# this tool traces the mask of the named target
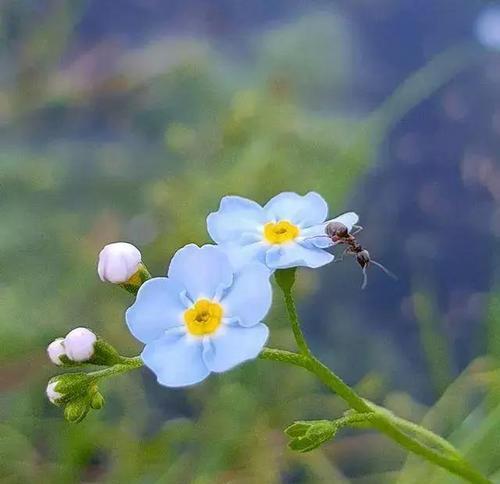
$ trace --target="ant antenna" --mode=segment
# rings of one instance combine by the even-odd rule
[[[397,276],[390,271],[384,266],[380,263],[376,261],[370,259],[370,261],[362,268],[363,278],[363,282],[361,288],[362,290],[366,288],[367,284],[367,272],[366,270],[369,264],[371,263],[378,267],[379,268],[387,275],[395,280],[398,280]]]
[[[398,280],[397,276],[380,263],[376,261],[372,260],[370,262],[381,269],[384,273],[390,277],[395,280]]]
[[[364,290],[366,288],[367,284],[367,278],[366,265],[362,270],[363,278],[362,287],[361,285],[361,290]]]
[[[359,225],[352,225],[353,229],[356,229],[350,232],[350,235],[354,235],[353,236],[357,234],[363,230],[363,227]]]

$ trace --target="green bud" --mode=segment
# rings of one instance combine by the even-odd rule
[[[91,378],[86,373],[69,373],[65,374],[59,375],[49,380],[49,384],[55,383],[52,389],[61,395],[57,400],[57,404],[65,404],[88,394],[89,388],[92,382]]]
[[[67,404],[64,411],[64,415],[66,420],[71,423],[78,423],[82,421],[86,416],[89,410],[89,406],[86,398],[82,398],[71,402]]]
[[[293,438],[295,437],[299,437],[304,436],[311,425],[311,422],[307,421],[299,421],[295,422],[284,430],[284,431],[288,436]]]
[[[104,405],[105,404],[105,400],[102,394],[98,391],[96,391],[91,397],[90,401],[90,405],[93,409],[97,410],[101,409]]]
[[[336,435],[337,427],[334,422],[326,420],[320,420],[318,421],[304,421],[296,422],[287,428],[284,432],[293,439],[289,443],[289,449],[300,452],[308,452],[315,449]]]

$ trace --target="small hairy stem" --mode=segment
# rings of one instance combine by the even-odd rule
[[[448,441],[428,430],[418,425],[395,416],[391,412],[364,399],[358,394],[338,376],[315,357],[310,350],[302,332],[292,293],[296,268],[275,271],[276,280],[283,293],[293,333],[300,353],[295,353],[276,349],[264,348],[258,357],[263,359],[283,362],[304,368],[312,373],[331,390],[345,400],[352,410],[362,415],[359,419],[371,425],[408,450],[459,476],[473,483],[484,484],[492,483],[487,478],[473,468]]]
[[[110,376],[114,376],[120,374],[142,367],[143,363],[142,359],[138,356],[129,358],[123,357],[122,362],[101,370],[96,371],[88,373],[88,375],[96,380],[102,379]]]
[[[360,413],[365,413],[370,415],[369,419],[359,418],[363,421],[370,421],[373,427],[377,429],[408,450],[428,460],[473,483],[484,484],[492,484],[489,480],[473,468],[466,462],[452,445],[436,434],[413,423],[393,415],[388,411],[362,398],[336,375],[314,357],[277,349],[264,348],[259,356],[261,359],[282,362],[301,367],[308,370],[316,376],[329,388],[345,400],[351,408]],[[405,430],[415,435],[424,436],[426,440],[432,447],[422,442],[405,432]],[[437,448],[445,449],[445,453],[439,452]]]
[[[295,281],[296,268],[292,268],[288,269],[276,270],[275,277],[276,281],[283,293],[286,307],[291,326],[299,351],[305,355],[311,355],[311,353],[300,326],[298,315],[292,293],[292,289]]]
[[[416,436],[420,441],[429,443],[433,447],[435,446],[440,448],[444,452],[457,459],[461,459],[462,457],[455,447],[442,437],[427,429],[426,428],[392,414],[391,419],[397,426],[407,434]]]

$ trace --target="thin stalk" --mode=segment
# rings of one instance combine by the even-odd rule
[[[124,357],[122,360],[123,362],[104,369],[88,373],[88,375],[96,380],[128,372],[143,366],[143,362],[139,355],[135,357],[127,358]]]
[[[292,289],[295,282],[295,278],[296,268],[291,268],[289,269],[284,269],[276,271],[275,276],[276,281],[283,293],[288,316],[299,351],[304,355],[312,356],[309,347],[301,329],[300,323],[294,300],[292,293]]]
[[[375,413],[375,417],[371,418],[374,427],[408,450],[448,470],[454,474],[462,477],[470,482],[480,484],[492,484],[490,480],[470,466],[448,442],[447,449],[453,448],[453,456],[442,453],[412,437],[399,428],[400,423],[404,422],[403,428],[410,429],[414,433],[424,433],[427,441],[433,443],[437,447],[443,446],[441,438],[425,428],[415,432],[418,425],[393,416],[390,412],[384,411],[377,406],[369,403],[361,397],[339,377],[315,358],[278,349],[264,348],[259,356],[261,359],[282,362],[301,367],[308,370],[320,379],[324,384],[348,403],[350,407],[361,413]]]
[[[345,400],[352,409],[360,413],[369,413],[374,414],[371,419],[373,427],[377,429],[408,450],[428,460],[473,483],[485,484],[492,483],[468,463],[452,445],[436,434],[413,423],[395,416],[390,412],[364,399],[338,376],[315,357],[310,350],[301,330],[292,292],[295,281],[296,268],[279,270],[275,274],[277,282],[283,293],[291,325],[300,354],[276,349],[265,348],[259,356],[263,359],[285,362],[305,369],[311,372],[331,390]],[[416,436],[420,437],[423,441],[417,440]]]

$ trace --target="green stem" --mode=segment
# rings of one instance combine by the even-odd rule
[[[392,421],[397,424],[397,426],[408,434],[418,436],[420,440],[429,442],[430,444],[437,445],[445,452],[456,459],[460,459],[463,457],[452,444],[442,437],[423,427],[410,421],[406,420],[395,415],[392,415]]]
[[[304,355],[312,356],[306,340],[301,329],[298,315],[292,293],[292,289],[295,281],[296,268],[291,268],[289,269],[284,269],[276,271],[275,278],[284,295],[285,304],[292,329],[299,351]]]
[[[474,469],[459,453],[451,444],[441,437],[426,429],[404,419],[394,416],[391,412],[364,399],[359,395],[337,375],[322,363],[311,353],[300,327],[300,323],[293,298],[292,291],[295,280],[295,268],[291,269],[279,270],[275,273],[276,280],[283,293],[293,333],[295,337],[300,354],[282,350],[268,348],[264,348],[259,357],[263,359],[283,362],[304,368],[312,373],[331,390],[345,400],[352,409],[360,413],[371,414],[372,425],[387,436],[408,450],[428,460],[473,483],[484,484],[491,484],[490,480]],[[419,441],[416,436],[421,437]]]
[[[470,466],[460,455],[456,449],[447,442],[445,446],[443,446],[443,439],[430,431],[422,428],[415,424],[394,416],[389,412],[367,401],[361,397],[350,387],[316,358],[278,349],[264,348],[259,356],[261,359],[282,362],[301,367],[308,370],[320,379],[324,384],[348,403],[350,407],[361,413],[376,414],[371,418],[374,427],[408,450],[428,460],[473,483],[484,484],[491,484],[491,481]],[[427,441],[433,443],[437,448],[443,447],[447,450],[453,449],[452,455],[446,455],[419,441],[405,432],[401,428],[408,430],[415,434],[424,434]]]
[[[116,364],[110,367],[100,370],[88,373],[88,375],[96,380],[124,373],[139,368],[143,366],[143,362],[139,355],[135,357],[128,358],[124,357],[122,359],[122,363]]]

